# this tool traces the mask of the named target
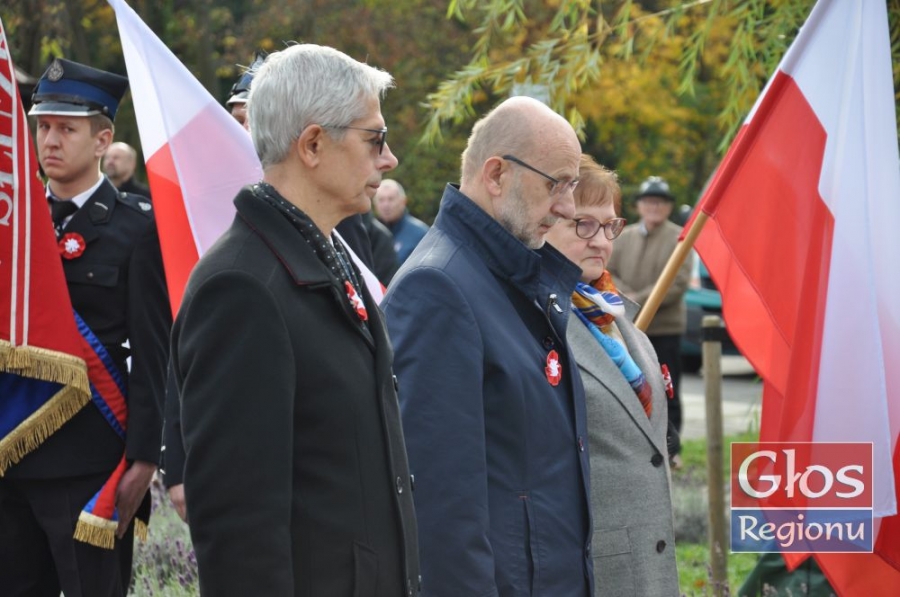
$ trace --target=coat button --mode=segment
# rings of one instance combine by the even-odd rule
[[[655,453],[652,457],[650,463],[655,467],[659,467],[663,464],[664,460],[663,456],[659,453]]]
[[[659,553],[663,553],[666,547],[666,541],[664,540],[659,540],[656,545],[656,551]]]
[[[580,435],[577,439],[578,448],[580,452],[584,452],[585,448],[583,439]]]
[[[398,476],[396,479],[396,485],[398,494],[402,494],[404,489],[402,477]]]
[[[89,279],[93,279],[94,275],[94,273],[92,272],[88,272],[86,275],[87,278]]]
[[[554,346],[554,342],[552,337],[550,336],[545,336],[542,342],[544,349],[549,350],[553,348]]]
[[[393,383],[395,391],[395,392],[399,392],[399,383],[398,379],[396,375],[392,375]]]
[[[415,478],[413,474],[410,474],[410,485],[411,491],[415,491]]]

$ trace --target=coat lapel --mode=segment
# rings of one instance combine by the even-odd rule
[[[653,382],[659,375],[658,365],[656,370],[649,369],[646,356],[640,346],[635,343],[637,331],[629,321],[618,324],[632,357],[650,381],[653,393],[653,412],[651,418],[647,417],[636,394],[617,366],[606,353],[581,320],[572,312],[568,328],[568,338],[580,368],[603,386],[618,402],[655,448],[663,454],[667,453],[664,443],[660,443],[657,438],[665,438],[665,433],[659,433],[659,423],[666,417],[660,395],[664,396],[664,389]]]
[[[101,235],[97,227],[106,225],[111,219],[116,206],[117,191],[108,181],[104,181],[85,203],[72,217],[64,229],[63,233],[76,232],[81,235],[87,245]]]
[[[344,298],[346,291],[336,280],[319,259],[313,249],[301,239],[300,234],[286,218],[274,208],[254,196],[249,187],[245,187],[235,199],[238,216],[261,237],[297,285],[312,288],[328,289],[338,306],[348,318],[348,322],[356,329],[371,349],[375,351],[375,342],[371,335],[365,332],[359,324],[356,313],[352,311]],[[372,299],[366,292],[364,300],[367,310],[371,310]]]

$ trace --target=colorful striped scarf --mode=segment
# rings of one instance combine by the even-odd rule
[[[649,419],[652,412],[652,390],[644,375],[631,356],[624,344],[611,335],[615,319],[625,314],[624,304],[615,287],[610,274],[606,270],[592,286],[579,281],[572,296],[572,308],[610,358],[618,367],[636,394]]]

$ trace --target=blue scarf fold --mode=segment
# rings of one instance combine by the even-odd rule
[[[604,328],[608,329],[616,317],[624,315],[624,303],[617,293],[608,272],[605,272],[597,282],[599,289],[579,281],[573,294],[572,308],[610,358],[617,366],[639,399],[643,409],[649,418],[652,412],[652,390],[643,373],[631,356],[624,344],[609,335]]]

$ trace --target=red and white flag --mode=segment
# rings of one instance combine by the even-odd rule
[[[262,180],[262,169],[249,135],[245,131],[123,0],[108,0],[116,14],[155,210],[172,309],[177,312],[190,271],[199,258],[231,224],[235,212],[232,200],[241,187]],[[383,298],[384,290],[372,272],[349,250],[376,302]]]
[[[874,449],[874,507],[877,537],[874,554],[818,554],[816,558],[839,595],[900,595],[900,520],[897,513],[900,418],[900,282],[896,261],[900,255],[900,171],[887,14],[885,0],[819,0],[735,139],[698,207],[710,217],[695,245],[723,296],[724,315],[732,338],[764,380],[761,441],[873,442]]]

